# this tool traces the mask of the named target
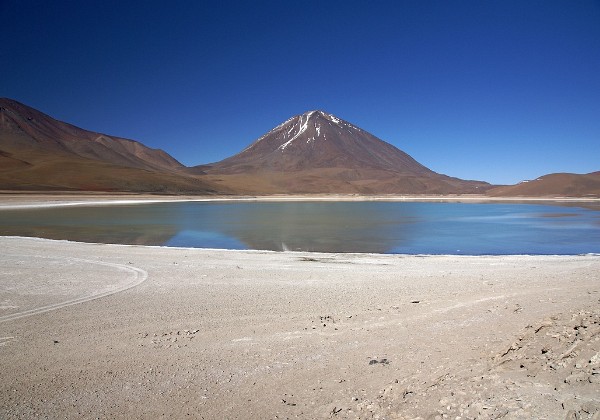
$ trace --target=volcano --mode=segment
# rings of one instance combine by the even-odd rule
[[[349,193],[374,194],[426,194],[483,193],[492,186],[484,182],[463,180],[436,173],[418,162],[406,153],[345,120],[320,110],[313,110],[289,119],[262,136],[238,154],[219,162],[195,167],[187,170],[192,173],[203,174],[211,181],[240,192],[249,193]]]

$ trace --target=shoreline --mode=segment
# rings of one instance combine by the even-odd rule
[[[498,257],[522,257],[526,258],[547,257],[600,257],[600,253],[593,252],[576,254],[417,254],[395,253],[353,252],[336,252],[314,251],[286,250],[281,251],[262,249],[241,249],[219,248],[204,248],[156,245],[128,244],[93,242],[87,242],[64,239],[56,239],[30,236],[8,235],[0,235],[0,240],[5,239],[16,239],[40,241],[46,241],[69,244],[92,245],[107,245],[117,247],[133,247],[140,248],[189,251],[196,250],[219,252],[242,253],[273,254],[280,254],[282,253],[300,256],[308,254],[317,256],[322,255],[337,255],[383,257],[409,257],[426,258],[431,257],[468,258],[487,257],[491,258]]]
[[[393,202],[432,202],[503,203],[537,203],[541,202],[575,204],[579,203],[590,204],[600,204],[600,198],[584,197],[493,197],[482,195],[358,195],[354,194],[348,195],[341,194],[305,195],[223,196],[210,196],[131,194],[124,193],[120,194],[76,193],[71,194],[59,193],[55,194],[0,192],[0,210],[78,206],[128,205],[173,202],[294,202],[311,201],[366,202],[370,201]]]
[[[4,373],[0,389],[0,418],[57,417],[155,418],[160,416],[246,419],[281,418],[427,418],[439,415],[454,417],[565,418],[571,411],[586,419],[600,410],[595,371],[600,367],[600,342],[592,339],[600,333],[599,286],[600,256],[436,256],[217,250],[95,244],[0,236],[0,318],[0,367]],[[36,312],[37,308],[54,307],[54,311]]]

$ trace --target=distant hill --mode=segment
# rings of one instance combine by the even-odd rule
[[[425,167],[406,153],[348,122],[328,113],[317,110],[294,116],[276,127],[261,137],[244,150],[234,156],[213,164],[199,166],[189,169],[188,173],[203,174],[210,180],[238,191],[249,193],[317,193],[414,194],[483,193],[492,186],[484,182],[463,180],[439,174]]]
[[[560,173],[550,174],[542,176],[534,180],[522,182],[516,185],[496,187],[488,191],[488,195],[501,197],[516,196],[551,197],[561,196],[564,197],[600,197],[600,171],[586,174]]]
[[[179,173],[184,166],[164,151],[148,148],[139,142],[85,130],[60,121],[11,99],[0,98],[0,189],[15,190],[64,190],[158,192],[167,193],[190,192],[206,193],[214,190],[214,186],[204,181]]]

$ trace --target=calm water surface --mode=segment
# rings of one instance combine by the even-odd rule
[[[562,254],[600,253],[600,209],[548,205],[487,203],[483,204],[396,202],[331,202],[215,203],[179,202],[169,203],[96,207],[72,207],[0,211],[0,235],[32,236],[90,242],[155,245],[182,247],[339,252],[404,253],[412,254]]]

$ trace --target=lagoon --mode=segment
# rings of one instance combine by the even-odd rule
[[[145,204],[42,208],[0,211],[0,235],[27,236],[87,242],[151,245],[155,246],[295,251],[412,254],[488,255],[529,254],[536,255],[600,253],[600,209],[551,204],[428,202],[296,202],[188,202],[182,201]]]

